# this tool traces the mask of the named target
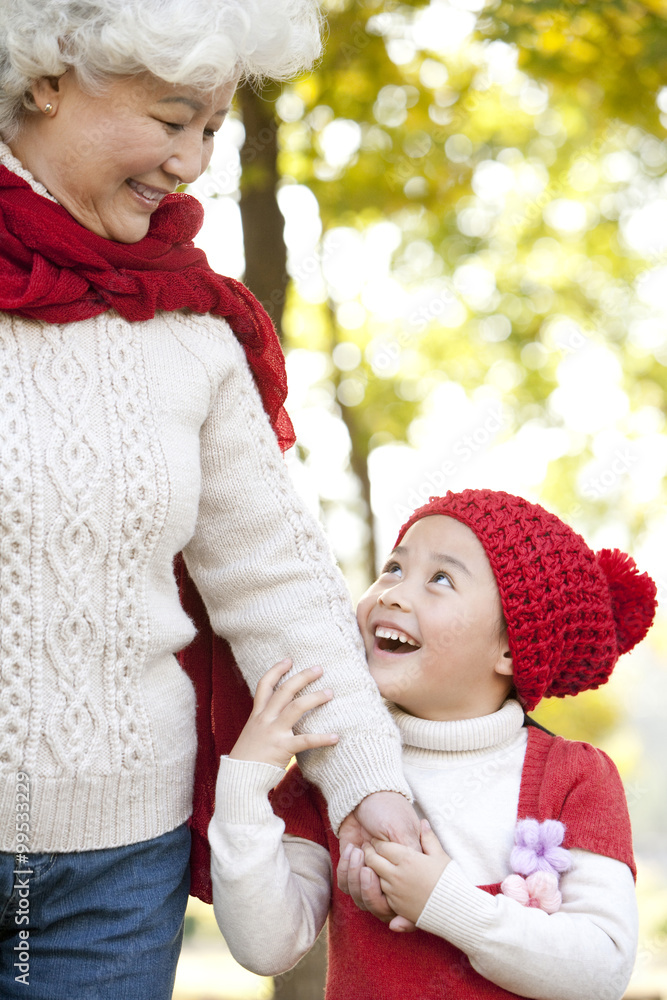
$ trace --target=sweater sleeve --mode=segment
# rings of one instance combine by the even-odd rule
[[[466,953],[474,969],[487,979],[507,990],[524,997],[550,1000],[621,1000],[631,974],[637,946],[638,923],[633,874],[628,866],[614,859],[579,849],[571,849],[572,868],[560,878],[563,901],[560,910],[550,916],[540,909],[526,907],[501,894],[495,896],[473,885],[454,860],[447,866],[419,918],[416,926],[446,939]]]
[[[309,714],[301,724],[302,731],[339,733],[337,747],[312,750],[299,756],[305,775],[324,792],[335,829],[366,795],[379,790],[395,790],[412,799],[402,773],[399,735],[367,670],[365,655],[348,592],[321,530],[295,491],[240,346],[225,324],[228,339],[229,364],[200,435],[202,481],[196,530],[184,553],[187,567],[206,605],[214,630],[228,639],[240,668],[252,692],[263,674],[280,658],[292,656],[295,671],[320,663],[324,674],[316,686],[333,688],[334,700]]]
[[[233,955],[239,963],[259,975],[274,975],[288,970],[312,947],[327,917],[331,893],[331,862],[328,851],[317,843],[284,835],[285,824],[272,811],[266,794],[284,772],[272,765],[235,760],[222,757],[216,788],[216,807],[209,829],[214,912],[221,931]]]

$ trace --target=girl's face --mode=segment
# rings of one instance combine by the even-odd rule
[[[53,111],[30,116],[12,146],[13,152],[80,224],[100,236],[123,243],[133,243],[145,237],[151,217],[165,195],[174,191],[178,185],[193,182],[207,167],[213,151],[214,134],[223,122],[235,90],[236,80],[216,90],[203,94],[188,87],[168,84],[147,73],[131,77],[116,77],[99,94],[91,95],[81,89],[75,72],[70,70],[57,80],[38,80],[33,89],[35,100],[41,110],[51,103]]]
[[[469,528],[451,517],[433,514],[414,523],[387,561],[379,578],[361,598],[357,611],[358,622],[364,639],[370,671],[384,697],[412,715],[428,720],[455,720],[482,716],[498,710],[512,688],[512,666],[507,638],[502,627],[502,610],[496,581],[481,543]]]

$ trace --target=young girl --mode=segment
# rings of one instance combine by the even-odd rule
[[[285,971],[312,945],[329,913],[329,973],[326,1000],[424,1000],[443,997],[492,998],[515,996],[567,1000],[612,1000],[622,997],[633,967],[637,929],[630,825],[621,782],[613,762],[598,749],[549,734],[524,715],[545,696],[565,696],[605,683],[617,659],[645,636],[655,613],[655,585],[619,551],[592,552],[582,538],[555,516],[520,498],[485,489],[433,498],[404,525],[380,577],[361,600],[357,613],[371,672],[402,733],[404,769],[422,819],[422,853],[379,840],[365,847],[366,864],[377,873],[393,913],[418,925],[416,933],[396,934],[338,890],[332,875],[340,857],[321,794],[292,767],[272,796],[273,812],[267,796],[293,751],[291,728],[311,703],[294,697],[311,676],[296,677],[274,690],[290,661],[272,667],[258,688],[253,713],[229,758],[221,758],[216,811],[209,832],[213,856],[214,905],[218,923],[236,959],[262,975]],[[344,860],[359,865],[356,850]]]

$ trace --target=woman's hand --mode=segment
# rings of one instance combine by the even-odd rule
[[[276,690],[277,682],[292,668],[292,660],[287,658],[274,665],[262,678],[257,687],[251,714],[230,754],[230,758],[268,763],[285,769],[294,755],[306,749],[334,745],[338,740],[337,734],[310,734],[294,735],[293,728],[305,713],[329,701],[334,695],[330,689],[318,690],[297,698],[298,693],[322,675],[322,668],[317,666],[301,671]]]
[[[395,843],[376,840],[364,846],[365,862],[379,877],[380,885],[389,905],[395,913],[411,922],[416,923],[438,881],[451,859],[442,848],[427,820],[423,819],[421,823],[421,852]],[[403,928],[396,925],[397,930]]]

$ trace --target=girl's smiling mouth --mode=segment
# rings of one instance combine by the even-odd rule
[[[375,649],[380,652],[397,654],[407,654],[412,653],[420,648],[420,644],[409,635],[400,629],[391,626],[381,625],[376,625],[374,630],[375,640]]]

